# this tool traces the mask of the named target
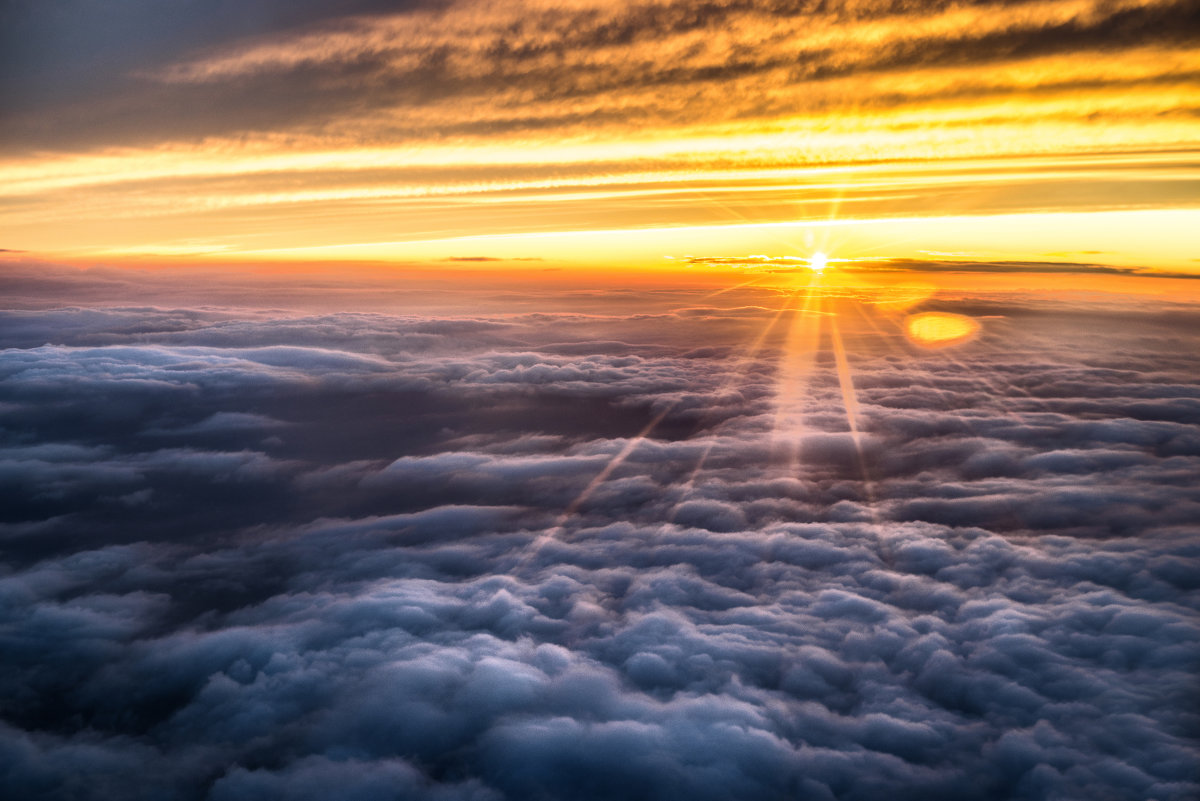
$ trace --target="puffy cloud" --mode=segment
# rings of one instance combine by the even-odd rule
[[[762,289],[721,304],[683,291],[627,314],[623,295],[589,299],[602,314],[310,314],[228,309],[86,308],[12,312],[0,361],[0,480],[5,494],[0,582],[0,789],[16,798],[659,798],[1189,798],[1195,796],[1195,670],[1200,667],[1197,408],[1196,331],[1137,303],[1078,309],[1016,297],[940,297],[929,306],[988,315],[980,338],[950,351],[917,351],[880,310],[861,328],[839,316],[858,393],[860,436],[850,436],[833,357],[818,353],[792,432],[776,431],[777,363],[786,358],[788,315],[750,361],[741,349],[776,314],[781,298]]]

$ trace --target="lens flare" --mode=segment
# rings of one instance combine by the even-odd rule
[[[905,334],[911,342],[929,348],[947,347],[966,341],[974,337],[980,327],[978,322],[968,316],[938,312],[927,312],[909,316],[905,321]]]

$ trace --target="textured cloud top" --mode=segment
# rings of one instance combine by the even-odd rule
[[[371,312],[312,313],[224,306],[77,306],[4,311],[0,328],[0,471],[3,559],[0,587],[0,791],[12,798],[566,799],[649,798],[1188,799],[1199,791],[1195,675],[1200,657],[1200,320],[1192,306],[1128,299],[1049,302],[1011,293],[940,294],[900,311],[888,295],[823,289],[818,295],[746,287],[714,295],[687,289],[516,294]],[[905,313],[961,314],[980,325],[974,339],[926,350],[905,336]]]

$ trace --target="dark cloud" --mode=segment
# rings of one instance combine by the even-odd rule
[[[397,305],[388,313],[287,311],[211,306],[27,308],[0,317],[0,541],[0,792],[11,798],[431,798],[1188,799],[1198,790],[1196,672],[1200,665],[1200,394],[1195,313],[1182,305],[1124,299],[1087,307],[1014,295],[937,295],[924,307],[990,314],[978,339],[951,350],[923,351],[906,342],[888,314],[866,306],[871,326],[832,292],[859,399],[859,437],[851,437],[829,343],[823,340],[791,432],[775,432],[777,380],[792,315],[785,313],[750,361],[743,351],[785,301],[772,290],[745,288],[714,297],[682,288],[648,295],[635,310],[622,290],[539,295],[536,315],[463,291],[455,313]],[[47,274],[91,294],[93,275]]]
[[[438,0],[353,0],[281,2],[274,0],[257,0],[253,3],[212,3],[186,2],[167,5],[155,0],[130,0],[102,5],[76,0],[49,5],[31,0],[10,0],[0,7],[3,23],[2,55],[5,103],[11,111],[66,100],[78,100],[95,90],[108,90],[137,71],[164,67],[183,55],[322,23],[327,24],[358,14],[402,13],[417,8],[437,8]]]
[[[1162,271],[1138,267],[1123,267],[1082,262],[1060,261],[995,261],[987,262],[947,259],[927,260],[899,258],[876,262],[863,262],[849,267],[867,270],[907,271],[922,272],[948,272],[985,273],[990,272],[1013,273],[1072,274],[1099,274],[1158,277],[1200,278],[1198,274]]]

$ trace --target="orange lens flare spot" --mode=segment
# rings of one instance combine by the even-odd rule
[[[909,340],[924,347],[933,348],[950,346],[969,340],[979,331],[979,323],[972,318],[961,315],[937,312],[929,312],[909,316],[905,322],[905,332]]]

